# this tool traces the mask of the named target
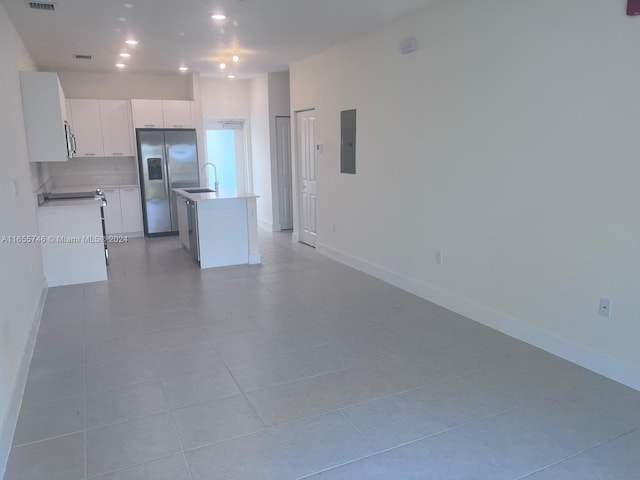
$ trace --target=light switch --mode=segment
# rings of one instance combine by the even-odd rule
[[[18,196],[19,191],[18,188],[18,184],[17,179],[12,179],[11,182],[13,194],[14,196]]]

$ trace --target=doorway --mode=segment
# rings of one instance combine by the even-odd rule
[[[295,132],[296,138],[296,156],[298,175],[298,192],[299,206],[298,211],[299,219],[299,226],[298,239],[302,242],[315,247],[317,239],[316,216],[317,193],[316,188],[315,127],[315,109],[300,111],[295,113],[296,128]]]
[[[277,179],[278,219],[277,223],[281,230],[289,230],[293,228],[293,211],[291,149],[291,119],[287,116],[276,116],[276,147]]]
[[[219,185],[220,189],[243,192],[252,192],[252,185],[245,147],[244,120],[227,120],[223,121],[205,121],[206,161],[214,164],[217,169]],[[213,179],[211,171],[207,170],[208,185],[210,187]]]

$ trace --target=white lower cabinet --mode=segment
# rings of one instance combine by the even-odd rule
[[[120,197],[122,221],[122,233],[139,233],[143,231],[143,224],[141,206],[140,188],[128,187],[126,188],[120,188]]]
[[[188,228],[188,209],[185,198],[177,194],[176,199],[176,204],[178,217],[179,231],[179,239],[183,246],[189,249],[190,245],[189,235]]]
[[[124,187],[122,188],[114,188],[102,189],[107,198],[107,206],[105,212],[105,225],[107,234],[141,234],[143,230],[140,193],[139,187]]]
[[[102,189],[107,199],[107,205],[105,209],[105,228],[107,234],[118,234],[123,232],[123,225],[121,212],[120,189],[118,188],[112,188],[108,189]]]

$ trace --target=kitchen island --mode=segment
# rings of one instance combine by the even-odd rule
[[[200,264],[200,268],[209,268],[245,264],[261,264],[261,256],[258,249],[256,195],[237,191],[214,191],[204,188],[173,189],[177,196],[179,235],[182,244]]]

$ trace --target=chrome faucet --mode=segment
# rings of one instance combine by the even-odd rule
[[[207,163],[204,163],[201,169],[202,173],[207,165],[212,166],[214,169],[215,181],[214,186],[214,190],[217,192],[219,190],[219,186],[217,172],[217,170],[216,165],[210,162],[205,162]]]

